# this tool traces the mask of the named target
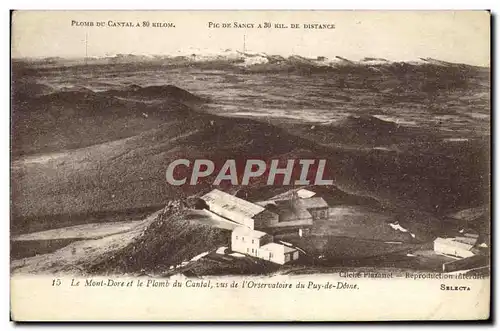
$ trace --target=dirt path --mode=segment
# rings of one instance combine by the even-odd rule
[[[37,232],[26,234],[22,234],[11,239],[14,241],[50,240],[65,239],[95,239],[120,233],[130,231],[144,221],[131,221],[129,222],[115,222],[97,223],[85,224]]]
[[[96,231],[102,235],[101,238],[76,241],[52,253],[46,254],[15,260],[11,262],[11,270],[12,274],[26,274],[33,273],[42,274],[44,273],[54,275],[61,274],[75,274],[80,275],[84,272],[82,265],[90,263],[106,253],[123,248],[144,232],[148,225],[153,222],[161,211],[158,211],[144,219],[133,224],[128,223],[122,227],[122,231],[118,233],[114,232]],[[69,234],[75,234],[75,231],[70,231]],[[43,231],[45,237],[47,231]],[[107,230],[111,230],[108,226]]]

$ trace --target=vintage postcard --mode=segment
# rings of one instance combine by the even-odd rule
[[[386,321],[409,320],[484,320],[490,318],[490,186],[491,182],[490,19],[489,11],[13,11],[12,16],[11,61],[11,218],[10,222],[11,318],[15,321]]]

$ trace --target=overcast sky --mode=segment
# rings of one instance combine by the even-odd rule
[[[49,56],[72,57],[84,57],[86,52],[85,41],[87,37],[87,56],[105,56],[120,53],[143,54],[186,54],[198,52],[215,52],[222,49],[243,49],[243,35],[246,40],[246,49],[250,51],[284,55],[322,56],[333,57],[337,55],[356,60],[365,57],[380,57],[392,60],[414,60],[420,57],[430,57],[447,61],[488,66],[490,61],[490,14],[483,11],[387,12],[365,11],[324,12],[312,11],[303,12],[293,11],[269,12],[228,11],[164,12],[145,11],[139,12],[96,12],[40,12],[15,12],[13,17],[12,36],[12,57],[45,57]],[[335,24],[335,29],[314,30],[310,29],[221,29],[209,28],[209,22],[269,23],[299,24],[316,23]],[[123,21],[142,24],[143,21],[156,22],[172,22],[176,28],[148,28],[108,27],[108,21]],[[72,26],[72,21],[85,22],[94,22],[94,27]],[[95,22],[105,22],[106,27],[96,27]]]

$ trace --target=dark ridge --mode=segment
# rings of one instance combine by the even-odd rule
[[[103,94],[127,98],[156,99],[166,99],[170,100],[172,99],[183,102],[199,102],[203,101],[203,99],[185,90],[173,85],[155,85],[143,87],[133,84],[122,90],[110,90],[100,93]]]
[[[142,87],[134,84],[128,86],[122,90],[112,90],[100,92],[95,92],[85,87],[81,87],[63,88],[58,91],[50,93],[44,93],[49,91],[49,87],[42,84],[36,84],[40,93],[33,93],[25,94],[29,91],[21,85],[19,90],[15,88],[13,91],[17,106],[15,111],[40,112],[44,112],[46,116],[56,115],[59,116],[75,116],[74,109],[80,114],[85,116],[98,114],[107,115],[118,111],[127,114],[134,114],[129,107],[133,106],[137,109],[146,109],[147,105],[142,103],[138,104],[138,101],[161,101],[171,106],[164,109],[173,109],[186,110],[188,105],[190,106],[202,102],[202,99],[182,89],[172,85]],[[127,98],[131,100],[122,100]]]
[[[54,103],[58,104],[65,103],[73,104],[97,102],[104,100],[117,100],[113,97],[132,98],[139,98],[145,100],[174,100],[182,102],[201,102],[203,99],[187,91],[173,85],[163,85],[142,87],[138,85],[132,84],[123,89],[113,89],[101,92],[95,92],[85,87],[80,87],[62,88],[56,91],[43,84],[31,84],[27,85],[21,84],[15,84],[13,90],[16,96],[24,97],[30,99],[36,99],[37,102],[46,103]],[[35,92],[27,92],[33,91],[34,88]]]
[[[142,87],[138,85],[130,85],[121,90],[115,90],[100,92],[95,92],[85,87],[77,87],[48,94],[20,96],[19,94],[13,96],[12,129],[12,155],[17,157],[36,153],[60,151],[84,147],[129,137],[154,128],[168,120],[182,119],[186,121],[196,113],[202,103],[202,99],[182,89],[171,85]]]
[[[374,116],[367,115],[353,116],[355,115],[350,115],[339,122],[335,123],[335,126],[346,128],[350,128],[354,130],[358,130],[360,129],[373,131],[380,132],[384,131],[386,132],[399,130],[400,126],[394,122],[382,120]]]
[[[82,89],[65,91],[61,91],[49,94],[34,97],[30,99],[25,99],[23,106],[17,109],[23,111],[45,113],[44,116],[57,116],[70,117],[75,115],[80,116],[92,116],[101,113],[110,113],[109,109],[114,108],[126,108],[124,102],[108,95],[94,92],[88,89]]]

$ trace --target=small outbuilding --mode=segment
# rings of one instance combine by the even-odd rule
[[[295,248],[276,243],[272,242],[274,243],[269,243],[261,247],[260,252],[262,259],[268,260],[275,263],[283,265],[289,262],[297,260],[299,257],[299,251]]]
[[[472,249],[474,245],[474,241],[459,240],[463,238],[443,238],[439,237],[434,240],[434,250],[436,253],[455,257],[460,258],[465,258],[470,257],[475,255]]]

